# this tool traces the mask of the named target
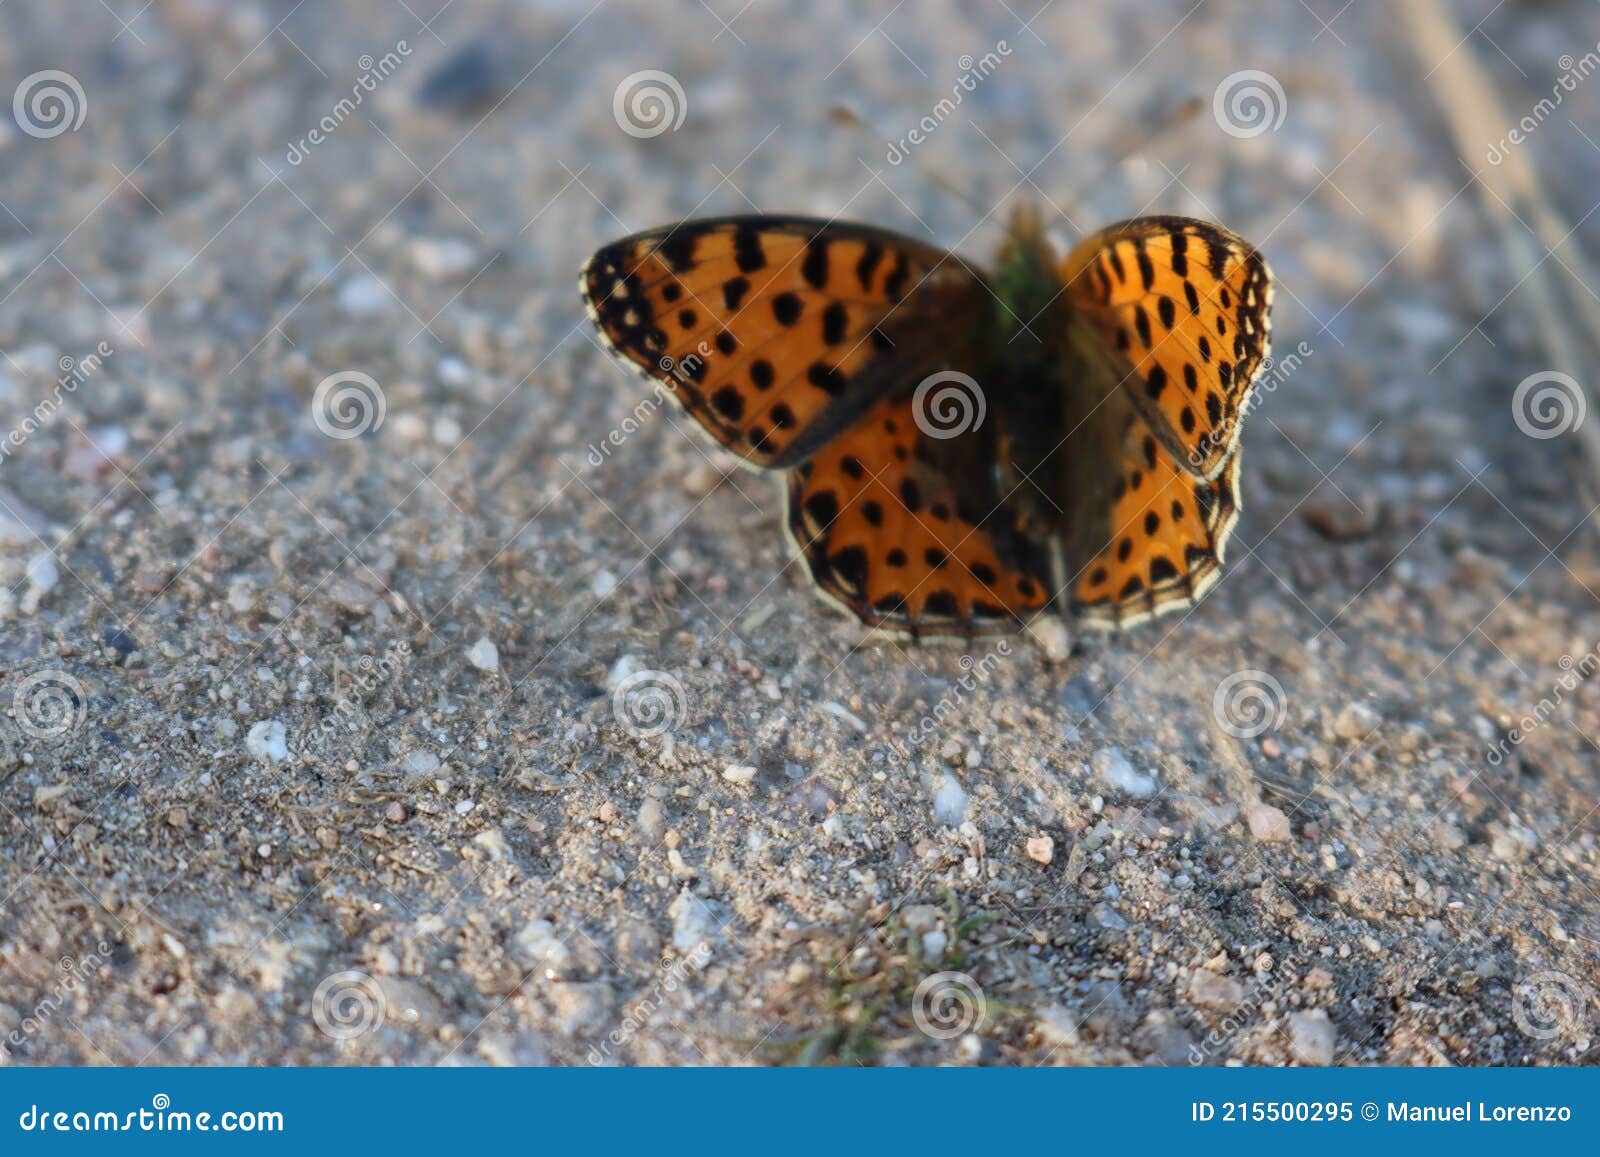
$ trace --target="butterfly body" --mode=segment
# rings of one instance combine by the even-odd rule
[[[585,266],[579,283],[591,315],[612,352],[662,384],[718,443],[755,467],[787,471],[788,529],[820,590],[868,624],[914,634],[970,634],[1011,625],[1051,605],[1074,609],[1090,622],[1116,627],[1195,602],[1215,580],[1237,512],[1238,422],[1266,352],[1270,279],[1256,250],[1216,226],[1183,218],[1142,218],[1105,229],[1059,259],[1034,212],[1020,211],[990,274],[930,245],[869,227],[803,218],[765,216],[707,219],[635,235],[602,248]]]

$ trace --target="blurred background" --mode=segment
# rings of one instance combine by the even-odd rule
[[[1596,991],[1597,546],[1592,529],[1600,111],[1600,8],[1575,1],[1376,4],[1370,0],[918,3],[89,0],[9,0],[0,73],[0,491],[0,1058],[9,1063],[1160,1063],[1570,1063],[1591,1060]],[[1111,220],[1158,211],[1215,219],[1261,246],[1277,276],[1273,367],[1245,430],[1243,516],[1222,584],[1194,613],[1119,637],[1044,634],[946,651],[872,639],[812,599],[782,540],[780,502],[765,480],[729,471],[599,349],[574,286],[578,264],[608,239],[695,214],[790,211],[874,222],[989,260],[1017,201],[1043,204],[1063,245]],[[829,111],[843,103],[874,128],[841,129]],[[891,764],[892,741],[910,734],[916,758]]]

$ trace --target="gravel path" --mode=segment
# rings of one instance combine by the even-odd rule
[[[67,121],[26,105],[0,135],[0,781],[0,1063],[300,1063],[1539,1064],[1592,1062],[1600,977],[1596,834],[1600,557],[1575,438],[1532,436],[1512,392],[1541,366],[1529,322],[1419,75],[1378,4],[1066,3],[910,5],[865,16],[843,3],[478,2],[332,5],[181,0],[72,6],[11,0],[0,50],[0,88],[55,86]],[[574,287],[575,268],[605,239],[682,216],[753,208],[842,215],[932,237],[987,261],[1010,203],[1049,197],[1077,229],[1156,209],[1217,218],[1264,247],[1279,280],[1275,372],[1245,434],[1244,514],[1223,582],[1194,613],[1112,638],[1061,630],[953,649],[871,639],[814,598],[786,552],[776,490],[711,455],[597,346]],[[1600,41],[1595,6],[1466,3],[1455,13],[1520,117]],[[1582,78],[1525,142],[1592,252],[1600,79]],[[909,164],[829,122],[846,99],[895,139],[934,119]],[[1181,133],[1118,165],[1118,146],[1188,95],[1205,107]],[[1229,79],[1264,92],[1268,124],[1235,123],[1211,98]],[[984,219],[914,172],[921,163],[997,209]],[[665,96],[667,122],[651,121],[625,98],[644,84]]]

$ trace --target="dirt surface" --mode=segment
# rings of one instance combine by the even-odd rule
[[[1600,546],[1575,438],[1530,436],[1512,392],[1542,366],[1516,276],[1501,265],[1461,158],[1379,4],[1111,3],[882,5],[589,2],[303,4],[193,0],[73,5],[11,0],[0,55],[4,94],[46,69],[68,73],[68,122],[0,125],[0,652],[0,1062],[18,1064],[331,1063],[1538,1064],[1591,1062],[1600,973],[1596,835]],[[1263,247],[1278,279],[1275,376],[1246,424],[1242,519],[1223,581],[1196,611],[1115,637],[1060,628],[954,648],[875,639],[814,598],[785,545],[778,492],[712,453],[597,346],[573,284],[580,261],[611,237],[688,215],[761,209],[841,215],[922,235],[987,261],[1017,199],[1054,202],[1061,237],[1143,211],[1218,219]],[[1562,2],[1458,5],[1467,40],[1520,118],[1600,41],[1600,10]],[[1582,78],[1523,143],[1592,252],[1600,79]],[[1240,70],[1262,71],[1268,125],[1240,125],[1212,95]],[[846,99],[893,141],[933,118],[907,163],[829,120]],[[1118,151],[1189,95],[1203,108],[1182,130],[1120,162]],[[665,94],[669,124],[630,121],[641,83]],[[917,165],[970,189],[986,216],[941,193]]]

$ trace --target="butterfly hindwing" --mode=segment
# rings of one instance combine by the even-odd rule
[[[1196,602],[1219,577],[1226,545],[1238,518],[1240,449],[1235,446],[1213,479],[1202,479],[1179,467],[1145,420],[1130,405],[1121,447],[1104,465],[1116,477],[1109,495],[1109,520],[1096,522],[1101,538],[1078,563],[1071,601],[1087,622],[1102,626],[1127,626],[1166,611],[1180,609]]]
[[[691,221],[626,237],[599,250],[585,266],[579,282],[590,314],[613,352],[665,386],[718,443],[755,466],[791,466],[828,441],[884,395],[915,382],[953,357],[952,342],[930,341],[919,320],[930,312],[947,319],[945,333],[964,340],[978,328],[958,324],[987,297],[981,278],[936,247],[869,227],[806,218],[755,216]]]
[[[892,628],[915,634],[974,634],[1014,623],[1048,604],[1051,598],[1043,564],[1006,529],[1007,514],[983,475],[959,477],[951,465],[962,457],[932,445],[918,427],[911,399],[880,402],[846,433],[835,439],[789,477],[788,526],[819,588],[871,626]]]
[[[1062,268],[1071,304],[1088,316],[1129,372],[1123,382],[1160,441],[1183,471],[1207,480],[1218,476],[1236,445],[1240,418],[1269,350],[1272,281],[1266,263],[1253,246],[1220,227],[1186,217],[1143,217],[1114,225],[1082,241],[1068,256]]]

